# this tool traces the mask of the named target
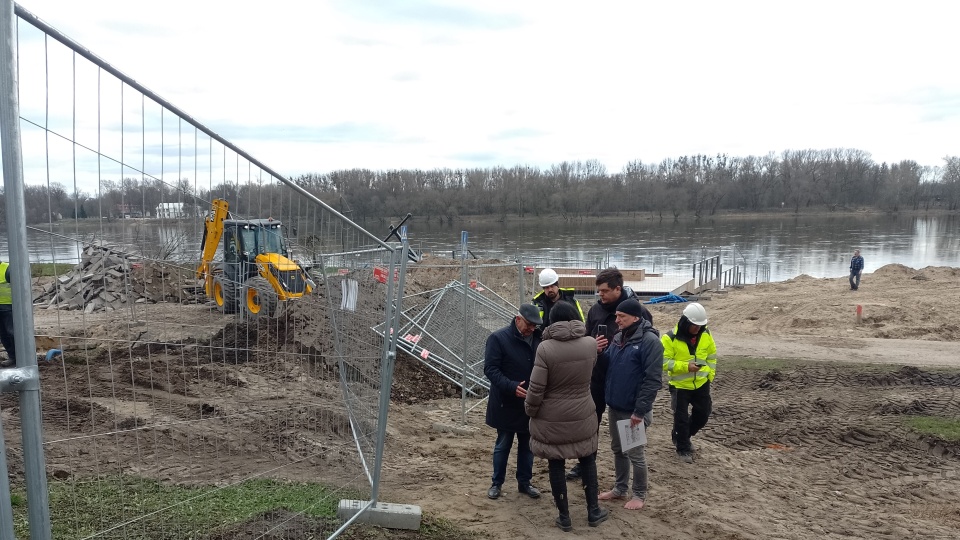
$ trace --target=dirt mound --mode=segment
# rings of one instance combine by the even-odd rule
[[[519,268],[517,264],[494,259],[467,259],[468,280],[475,280],[512,304],[516,304],[518,300],[519,284],[518,285]],[[419,263],[408,265],[406,288],[406,295],[416,294],[437,289],[446,285],[453,281],[460,281],[462,277],[461,261],[425,255]],[[526,296],[533,297],[532,278],[526,284]]]
[[[847,278],[814,278],[802,276],[783,282],[747,286],[741,289],[730,289],[724,294],[706,294],[710,299],[703,302],[708,311],[711,328],[723,334],[743,337],[788,335],[808,337],[822,341],[839,337],[839,348],[849,348],[850,338],[909,339],[935,341],[960,341],[960,308],[955,301],[960,295],[960,269],[930,266],[919,271],[897,264],[891,264],[863,276],[859,290],[851,291]],[[678,318],[684,306],[659,304],[651,306],[658,328],[664,328]],[[861,309],[861,324],[857,323],[857,307]]]

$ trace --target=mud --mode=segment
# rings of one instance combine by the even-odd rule
[[[845,279],[797,278],[788,282],[748,287],[704,299],[720,354],[712,420],[695,441],[698,459],[692,467],[679,463],[670,445],[668,394],[659,395],[647,450],[651,489],[647,507],[636,513],[611,503],[612,519],[595,529],[586,528],[582,490],[569,483],[575,537],[620,538],[640,535],[663,538],[957,538],[960,525],[960,443],[915,433],[904,421],[915,416],[960,418],[960,364],[956,352],[960,272],[938,267],[915,270],[895,265],[864,276],[860,291],[850,291]],[[121,320],[108,314],[37,312],[38,347],[66,344],[64,362],[40,365],[47,464],[52,477],[65,480],[122,472],[143,475],[165,482],[204,485],[227,482],[273,467],[291,479],[311,478],[317,471],[353,468],[356,452],[343,406],[327,320],[327,300],[318,294],[292,306],[277,320],[245,322],[199,305],[132,306]],[[397,359],[381,501],[421,504],[427,515],[449,519],[470,531],[493,538],[540,538],[553,536],[555,511],[548,490],[546,461],[536,460],[534,483],[546,492],[538,501],[519,495],[508,481],[501,500],[487,500],[494,432],[483,425],[483,404],[469,412],[463,426],[457,387],[406,355]],[[12,478],[22,477],[18,400],[7,393],[0,400]],[[459,277],[460,267],[411,269],[408,294],[436,289]],[[516,267],[481,268],[480,282],[507,298],[516,295]],[[222,532],[216,538],[257,538],[256,527],[290,521],[280,510]],[[600,475],[604,487],[613,481],[606,424],[601,428]],[[683,306],[652,305],[657,327],[669,330]],[[270,538],[290,538],[325,524],[300,523]],[[96,433],[110,433],[110,448],[84,439]],[[351,339],[372,339],[368,328],[357,328]],[[853,311],[863,305],[865,319],[858,325]],[[374,301],[360,309],[383,307]],[[741,356],[768,359],[743,362]]]

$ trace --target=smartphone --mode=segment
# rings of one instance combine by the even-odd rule
[[[607,327],[607,325],[598,325],[597,328],[597,337],[602,337],[600,336],[606,337]]]
[[[706,360],[702,359],[695,359],[695,364],[699,366],[707,366],[707,364]]]

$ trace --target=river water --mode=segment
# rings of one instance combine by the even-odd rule
[[[769,265],[770,281],[781,281],[805,274],[816,277],[838,277],[846,275],[853,249],[861,248],[867,274],[886,264],[897,263],[914,268],[929,266],[960,266],[960,216],[914,216],[869,214],[860,216],[804,216],[782,215],[692,221],[654,220],[644,217],[589,223],[574,223],[558,219],[525,221],[521,223],[469,222],[449,226],[411,221],[408,232],[412,246],[447,256],[460,243],[461,231],[467,230],[469,251],[480,257],[522,257],[587,266],[612,264],[624,268],[643,268],[649,272],[670,275],[690,275],[693,262],[722,252],[725,269],[735,262],[745,266],[746,282],[755,282],[757,263]],[[28,227],[28,241],[32,262],[76,262],[78,240],[102,239],[108,243],[141,246],[146,253],[160,245],[173,245],[178,259],[194,262],[198,257],[202,223],[198,219],[178,223],[138,222],[128,220],[109,223],[82,223],[66,222],[54,227],[54,234]],[[6,235],[0,238],[0,255],[6,260]],[[388,231],[372,229],[383,238]]]

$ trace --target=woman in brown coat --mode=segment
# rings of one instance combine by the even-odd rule
[[[598,423],[595,406],[590,393],[590,381],[597,354],[596,339],[587,336],[584,324],[573,306],[565,302],[560,302],[551,309],[552,324],[544,330],[542,343],[537,350],[524,407],[530,419],[530,448],[534,455],[548,459],[551,488],[559,514],[555,523],[563,532],[572,530],[568,507],[565,468],[565,459],[578,459],[581,466],[583,482],[588,509],[588,524],[593,528],[608,518],[608,511],[599,507],[596,456],[598,445]]]

